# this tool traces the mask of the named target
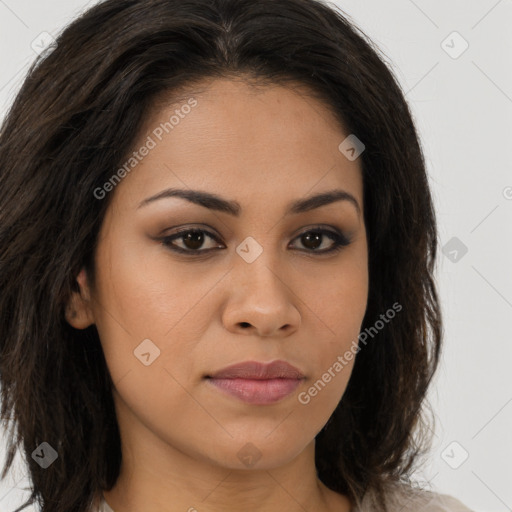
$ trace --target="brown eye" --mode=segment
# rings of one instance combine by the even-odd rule
[[[207,231],[200,229],[182,229],[179,233],[162,238],[162,243],[170,248],[171,250],[182,253],[196,253],[209,252],[210,249],[204,249],[200,250],[205,242],[205,240],[209,238],[218,242],[217,238],[212,234]],[[185,247],[180,247],[173,243],[176,240],[180,240]]]
[[[204,242],[205,237],[203,232],[197,231],[190,231],[181,237],[185,246],[189,249],[196,250],[200,249]]]
[[[340,250],[351,242],[346,237],[336,232],[329,230],[317,228],[304,232],[295,239],[299,239],[305,248],[310,252],[315,252],[322,254]],[[328,241],[331,240],[332,244],[326,248],[319,250],[323,243]]]
[[[324,235],[318,232],[311,231],[301,236],[301,240],[305,247],[309,249],[316,249],[321,245],[322,239]]]

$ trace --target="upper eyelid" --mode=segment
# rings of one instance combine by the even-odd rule
[[[312,226],[304,228],[292,237],[292,241],[306,233],[317,230],[326,233],[331,233],[338,238],[337,240],[332,238],[333,242],[337,242],[347,246],[351,241],[352,237],[344,232],[343,230],[330,227],[326,227],[322,225],[312,225]],[[160,240],[164,241],[168,240],[169,241],[179,240],[183,235],[194,231],[198,231],[204,233],[218,243],[224,243],[219,239],[220,237],[210,231],[211,228],[187,226],[177,228],[177,231],[171,234],[161,237]],[[204,249],[196,251],[186,251],[192,253],[196,252],[198,254],[202,252],[207,252],[214,249]]]
[[[176,228],[176,231],[170,234],[160,237],[166,239],[174,237],[179,238],[179,236],[187,233],[192,231],[196,231],[203,232],[210,236],[216,240],[221,237],[221,235],[217,235],[214,229],[210,227],[204,227],[185,226]],[[294,235],[294,239],[295,238],[311,231],[318,230],[329,232],[333,233],[334,235],[349,237],[342,229],[332,227],[328,227],[323,225],[311,225],[313,226],[306,227],[300,230]]]

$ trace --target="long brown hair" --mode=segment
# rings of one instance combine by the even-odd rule
[[[29,501],[20,510],[37,501],[43,512],[85,512],[99,492],[113,488],[120,471],[121,449],[110,378],[96,327],[76,331],[65,321],[64,308],[73,290],[77,290],[76,276],[84,264],[93,281],[93,257],[99,229],[112,194],[99,201],[94,194],[122,164],[158,94],[183,92],[209,78],[240,77],[264,84],[303,84],[328,106],[343,126],[366,144],[361,159],[364,189],[364,213],[369,245],[369,298],[362,329],[368,329],[396,302],[404,308],[358,354],[346,392],[329,421],[316,438],[316,462],[319,478],[330,488],[359,502],[364,496],[375,495],[383,505],[387,482],[406,481],[430,442],[425,411],[427,389],[438,363],[442,334],[441,314],[433,276],[437,244],[436,222],[420,143],[404,94],[385,62],[386,58],[361,30],[337,9],[315,0],[108,0],[93,7],[68,26],[57,39],[57,46],[34,62],[5,120],[0,135],[0,348],[1,418],[14,426],[2,478],[6,477],[18,448],[27,462],[33,487]],[[45,470],[30,456],[45,441],[58,452],[58,459]]]

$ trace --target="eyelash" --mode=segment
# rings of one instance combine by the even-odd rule
[[[160,238],[161,243],[166,246],[169,250],[180,254],[184,254],[190,257],[196,257],[206,253],[216,250],[215,248],[199,250],[183,249],[175,246],[172,242],[177,239],[182,239],[186,235],[190,233],[202,233],[213,239],[216,243],[221,243],[217,236],[206,230],[198,228],[181,228],[174,234]],[[334,243],[330,249],[318,251],[319,250],[300,250],[300,252],[304,252],[321,255],[338,253],[351,242],[346,236],[331,230],[319,227],[313,227],[299,234],[294,240],[310,233],[317,233],[323,235],[327,235]]]

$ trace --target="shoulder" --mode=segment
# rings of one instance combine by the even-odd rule
[[[461,502],[452,496],[445,494],[441,494],[425,490],[423,491],[419,491],[410,497],[409,502],[407,502],[401,512],[473,512]]]
[[[104,496],[98,496],[94,501],[89,510],[89,512],[114,512],[113,510],[108,504],[103,497]]]
[[[386,500],[389,512],[474,512],[456,498],[447,494],[442,494],[429,490],[416,487],[403,483],[391,484],[386,494]],[[368,495],[363,501],[361,508],[353,512],[371,512],[379,510],[377,501]]]

